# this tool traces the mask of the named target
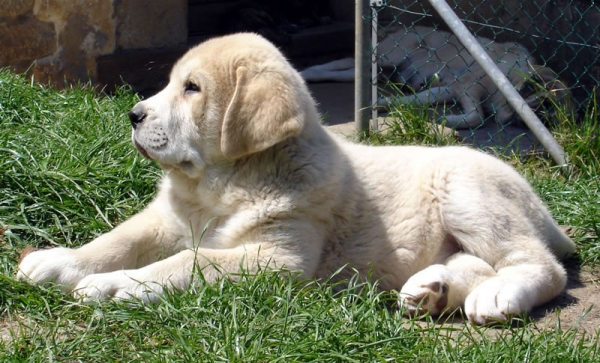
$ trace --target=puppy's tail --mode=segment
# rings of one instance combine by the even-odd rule
[[[571,256],[575,253],[576,247],[575,243],[571,239],[565,232],[569,229],[560,227],[550,218],[547,218],[545,223],[546,223],[545,229],[546,233],[546,241],[548,246],[555,256],[561,259],[565,259]]]

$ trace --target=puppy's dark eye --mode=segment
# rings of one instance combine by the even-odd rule
[[[184,87],[184,92],[187,93],[195,93],[200,92],[200,87],[196,84],[190,81],[187,81]]]

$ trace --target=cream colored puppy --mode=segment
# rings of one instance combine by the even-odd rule
[[[344,279],[356,271],[379,280],[381,288],[401,290],[401,301],[407,312],[428,311],[435,314],[464,305],[467,317],[476,324],[508,318],[554,298],[565,287],[566,272],[556,259],[574,253],[574,243],[559,229],[528,183],[504,162],[469,148],[377,147],[358,145],[337,138],[325,130],[303,79],[273,45],[255,34],[237,34],[207,41],[189,51],[173,68],[168,86],[157,95],[137,104],[130,113],[133,129],[133,143],[144,156],[159,163],[165,172],[156,199],[144,210],[110,232],[77,249],[58,248],[30,253],[19,265],[18,278],[44,284],[52,280],[85,301],[110,298],[154,300],[166,289],[187,289],[195,266],[201,269],[207,282],[240,272],[241,268],[254,272],[261,268],[283,268],[299,272],[301,278],[327,278],[347,264],[336,278]]]

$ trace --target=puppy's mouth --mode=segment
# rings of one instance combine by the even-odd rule
[[[134,145],[140,154],[145,158],[149,160],[153,160],[149,155],[145,149],[139,144],[135,139],[135,137],[133,141]]]

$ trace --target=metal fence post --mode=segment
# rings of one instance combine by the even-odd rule
[[[371,126],[376,133],[379,127],[378,122],[378,110],[377,106],[378,96],[378,65],[377,58],[378,56],[377,51],[378,39],[377,35],[378,25],[378,9],[383,6],[383,0],[370,0],[370,4],[372,17],[371,26],[372,30],[371,31],[371,81]]]
[[[371,61],[372,63],[371,43],[370,39],[371,35],[371,31],[370,26],[365,23],[364,17],[371,14],[370,0],[356,0],[355,5],[355,98],[354,102],[355,106],[355,124],[358,132],[368,132],[369,128],[371,99]]]

